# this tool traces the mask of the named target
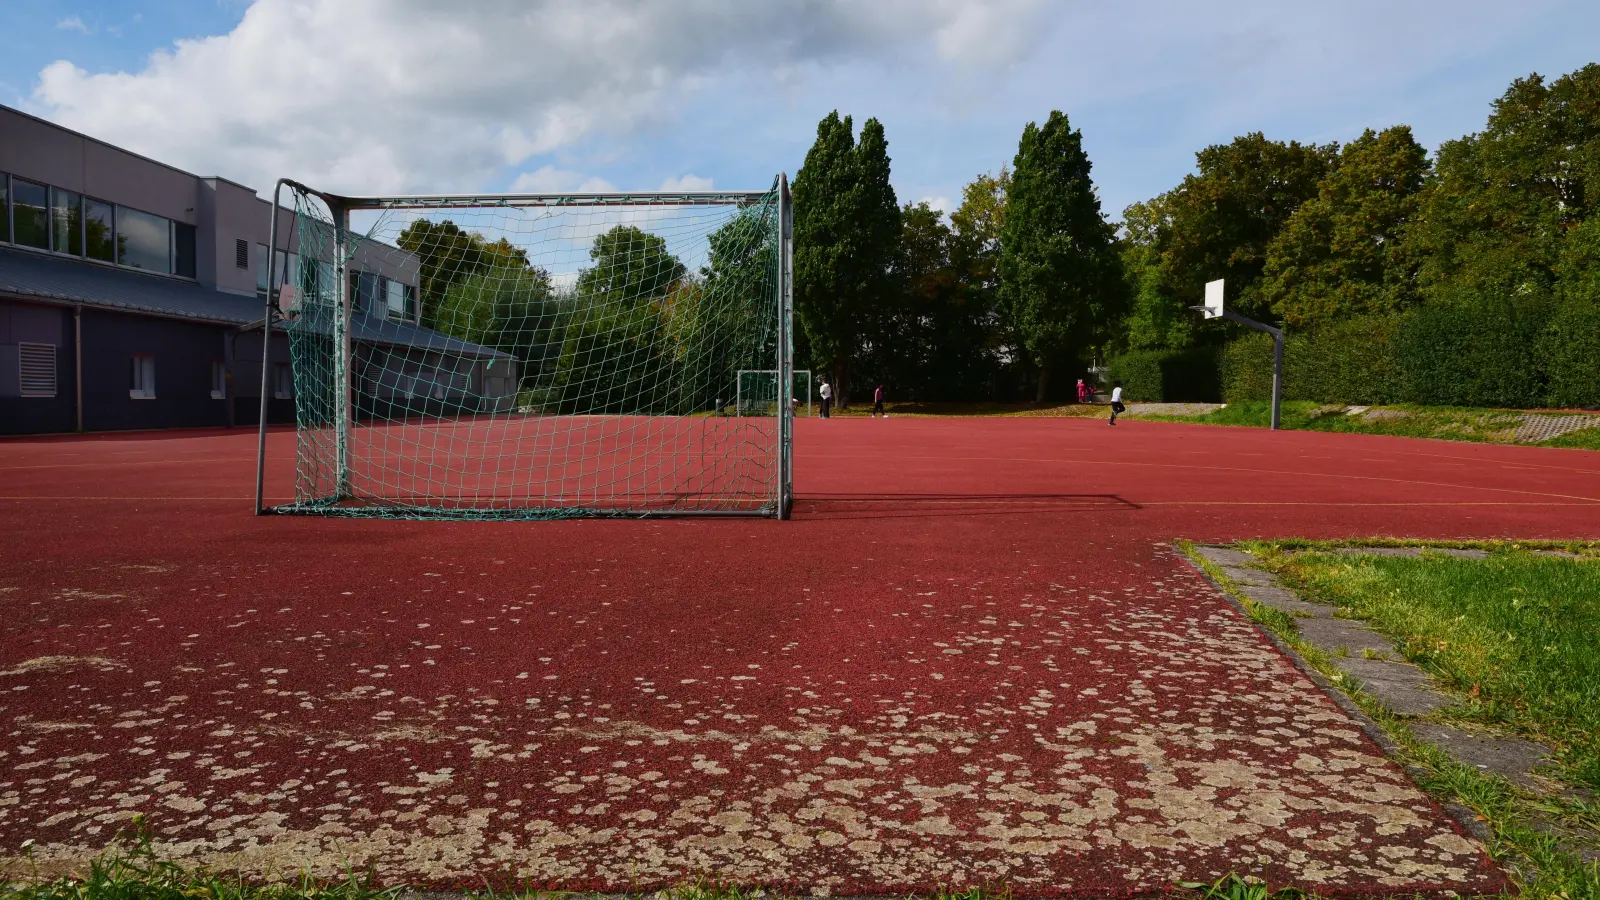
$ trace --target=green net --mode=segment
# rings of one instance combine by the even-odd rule
[[[787,430],[776,372],[788,369],[788,324],[782,286],[787,257],[782,234],[785,194],[777,183],[766,193],[465,198],[400,197],[350,200],[296,190],[293,251],[274,261],[280,312],[289,336],[297,417],[295,500],[276,511],[400,517],[545,518],[579,515],[776,514],[785,507]],[[741,371],[768,370],[768,403],[740,409]]]

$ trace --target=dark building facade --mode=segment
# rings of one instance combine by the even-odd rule
[[[219,178],[192,175],[0,105],[0,435],[257,424],[261,398],[266,391],[269,421],[294,421],[295,401],[287,337],[279,322],[267,345],[267,384],[262,385],[262,325],[268,280],[297,279],[300,268],[291,213],[280,211],[278,247],[268,253],[271,207],[250,188]],[[499,408],[510,398],[488,396],[489,387],[515,383],[506,355],[449,337],[418,324],[417,287],[420,269],[413,257],[396,252],[351,261],[356,378],[361,377],[363,359],[414,359],[419,383],[452,385],[452,391],[482,407]],[[425,408],[434,397],[378,382],[355,385],[358,395],[381,398],[385,409]]]

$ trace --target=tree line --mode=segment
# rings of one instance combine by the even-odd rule
[[[1238,338],[1237,328],[1195,315],[1206,281],[1226,278],[1230,307],[1304,337],[1389,332],[1406,348],[1397,362],[1413,399],[1440,402],[1600,403],[1600,87],[1600,64],[1551,80],[1535,75],[1516,80],[1496,102],[1483,130],[1446,143],[1430,155],[1404,124],[1368,130],[1346,145],[1274,140],[1257,131],[1197,152],[1195,170],[1169,191],[1128,207],[1115,223],[1100,208],[1080,134],[1060,111],[1025,127],[1010,165],[974,179],[948,218],[924,204],[898,204],[889,181],[888,143],[881,123],[869,118],[855,140],[850,117],[826,116],[794,184],[796,231],[795,291],[802,362],[831,375],[844,399],[854,384],[884,383],[897,398],[937,400],[1010,399],[1062,397],[1095,359],[1199,360],[1212,371],[1186,377],[1220,383],[1221,346]],[[1435,390],[1466,377],[1458,369],[1480,369],[1482,379],[1524,382],[1521,392]]]
[[[396,243],[418,259],[422,325],[457,338],[504,352],[518,360],[518,406],[565,414],[689,414],[732,402],[739,368],[770,368],[776,344],[774,208],[760,205],[742,209],[707,237],[706,265],[692,272],[669,248],[665,237],[621,223],[596,236],[588,252],[589,263],[565,286],[504,237],[492,241],[449,220],[415,219],[400,235]]]

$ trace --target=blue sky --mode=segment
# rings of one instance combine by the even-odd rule
[[[1010,160],[1023,125],[1060,107],[1082,129],[1106,211],[1115,218],[1125,205],[1168,189],[1193,167],[1195,150],[1248,131],[1302,141],[1348,141],[1364,128],[1409,123],[1428,147],[1481,128],[1492,101],[1513,78],[1536,71],[1552,77],[1600,59],[1600,3],[1557,0],[1321,3],[1159,0],[1113,4],[1041,0],[883,0],[870,4],[801,0],[678,0],[672,4],[614,0],[483,0],[458,11],[420,0],[234,0],[85,2],[9,3],[0,8],[0,32],[13,36],[0,63],[0,101],[197,172],[223,175],[264,190],[279,174],[347,192],[767,186],[775,171],[797,171],[821,116],[832,110],[885,122],[899,199],[958,201],[963,183]]]

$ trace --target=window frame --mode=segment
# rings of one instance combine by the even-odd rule
[[[11,243],[15,246],[24,247],[29,249],[49,251],[51,243],[50,202],[51,185],[26,179],[20,179],[13,175],[8,194],[8,215],[7,219],[10,230]],[[43,232],[44,241],[42,245],[30,243],[23,244],[17,241],[16,217],[18,204],[16,186],[19,182],[42,190],[44,194],[43,211]]]
[[[121,267],[155,274],[172,275],[173,251],[173,231],[171,219],[131,207],[117,204],[116,220],[117,264]],[[123,227],[126,222],[139,222],[143,216],[153,220],[159,220],[166,226],[158,230],[165,236],[166,246],[160,255],[166,266],[165,271],[132,264],[124,260]],[[156,255],[152,252],[151,259],[155,259]],[[129,216],[124,213],[134,214]]]
[[[84,259],[104,264],[117,265],[116,259],[117,255],[116,204],[84,194],[80,195],[81,217],[83,225],[82,243],[84,251],[82,255]],[[90,244],[87,226],[90,220],[89,208],[91,203],[104,207],[107,213],[107,228],[109,256],[105,257],[90,254]]]
[[[168,219],[169,227],[169,274],[175,277],[191,280],[196,280],[198,265],[198,227],[173,219]],[[180,234],[187,237],[188,246],[186,259],[181,245]],[[187,261],[188,272],[183,272],[180,267]]]
[[[139,400],[153,400],[157,398],[155,382],[155,356],[150,354],[132,354],[130,358],[132,375],[129,393],[130,399]]]
[[[85,223],[83,215],[84,199],[83,194],[53,185],[48,185],[49,210],[48,215],[50,249],[57,254],[78,257],[85,257]],[[64,207],[57,201],[64,195],[73,199],[65,208],[67,221],[64,228],[58,228],[58,210]],[[57,246],[57,240],[64,232],[66,236],[66,247]],[[75,237],[78,246],[76,252],[71,248]],[[73,227],[73,212],[76,212],[76,228]]]
[[[273,382],[272,387],[272,399],[283,400],[293,398],[293,384],[292,369],[290,363],[274,363],[272,371]]]
[[[227,386],[228,380],[226,363],[221,360],[213,360],[211,364],[211,384],[210,397],[214,400],[227,400]]]

